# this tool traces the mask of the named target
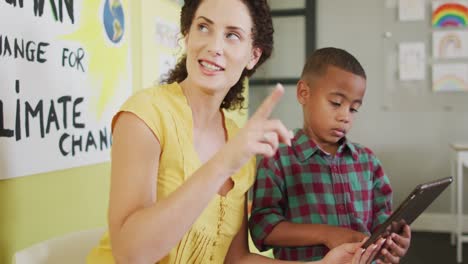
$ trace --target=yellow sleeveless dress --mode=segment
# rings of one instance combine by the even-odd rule
[[[157,181],[157,201],[163,200],[185,182],[201,164],[193,144],[192,112],[179,84],[173,83],[139,91],[126,101],[119,112],[125,111],[133,113],[143,120],[159,139],[162,148]],[[245,194],[253,183],[254,179],[255,160],[253,159],[231,178],[234,182],[234,187],[224,197],[216,194],[188,232],[176,246],[172,249],[168,255],[157,263],[161,264],[216,263],[223,263],[231,242],[240,229],[244,215]],[[107,264],[114,263],[108,231],[97,246],[88,254],[87,264]],[[234,122],[226,117],[225,124],[229,139],[239,130]],[[117,118],[118,114],[114,117],[113,124]],[[173,227],[177,229],[177,221]],[[182,218],[184,212],[179,212]]]

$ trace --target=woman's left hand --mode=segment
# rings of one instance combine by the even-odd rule
[[[339,246],[331,250],[325,257],[322,261],[322,263],[327,264],[343,263],[344,264],[366,264],[371,263],[374,258],[381,248],[385,241],[386,240],[381,238],[377,243],[371,245],[364,250],[360,247],[367,238],[359,243],[346,243]]]

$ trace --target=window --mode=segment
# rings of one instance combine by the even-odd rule
[[[315,17],[316,7],[316,0],[290,0],[286,1],[282,0],[270,0],[269,3],[272,9],[273,25],[275,30],[274,37],[274,49],[271,58],[260,67],[250,80],[250,86],[258,85],[262,86],[275,84],[279,82],[285,85],[295,85],[298,80],[307,56],[315,50],[316,36],[316,21]]]

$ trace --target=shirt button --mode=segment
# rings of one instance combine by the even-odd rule
[[[213,261],[214,258],[212,257],[214,256],[210,256],[210,261]]]
[[[215,243],[214,241],[212,245],[215,246],[216,246],[216,240]]]

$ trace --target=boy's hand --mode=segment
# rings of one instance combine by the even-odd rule
[[[399,263],[402,257],[405,256],[409,248],[411,240],[411,230],[409,225],[403,225],[403,232],[399,234],[393,233],[388,237],[386,243],[385,247],[381,251],[381,259],[378,259],[377,262],[379,264],[385,264],[390,263],[392,264]]]
[[[360,232],[352,230],[352,229],[341,227],[329,226],[330,230],[327,231],[328,235],[325,241],[325,245],[330,249],[332,249],[341,245],[345,243],[354,243],[362,241],[366,236],[366,235]]]

